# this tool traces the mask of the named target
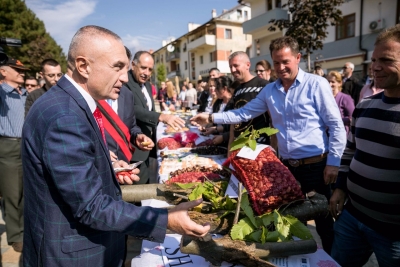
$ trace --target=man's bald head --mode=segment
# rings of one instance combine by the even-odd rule
[[[129,62],[127,52],[119,36],[112,32],[104,28],[96,26],[86,26],[78,30],[72,39],[68,54],[68,71],[67,75],[71,78],[86,91],[96,100],[107,99],[117,99],[122,85],[128,81],[127,70],[128,72]]]
[[[98,26],[93,25],[89,25],[83,27],[78,30],[72,39],[69,47],[68,56],[68,68],[74,71],[75,67],[75,61],[78,56],[86,56],[90,57],[90,55],[99,53],[97,52],[98,47],[97,44],[102,43],[98,41],[102,41],[104,44],[104,37],[111,38],[122,43],[121,39],[118,35],[111,31],[105,28]]]

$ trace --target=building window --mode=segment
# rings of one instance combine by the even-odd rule
[[[215,52],[210,52],[209,54],[210,58],[210,62],[211,62],[215,61],[215,56],[214,58]]]
[[[239,20],[242,16],[242,10],[237,10],[237,17]]]
[[[188,66],[187,61],[184,62],[185,70],[187,70]]]
[[[203,56],[200,56],[200,64],[203,64]]]
[[[268,11],[272,10],[272,0],[266,0],[266,11]]]
[[[336,40],[338,40],[353,37],[355,36],[355,15],[354,13],[350,15],[348,15],[343,17],[342,21],[339,22],[336,27]]]
[[[247,21],[248,19],[248,11],[244,11],[244,20]]]
[[[225,29],[225,39],[232,39],[232,30],[230,29]]]
[[[275,5],[276,3],[275,8],[281,8],[282,6],[281,0],[276,0]]]

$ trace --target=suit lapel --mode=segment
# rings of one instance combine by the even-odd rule
[[[81,108],[86,115],[86,117],[89,122],[96,133],[97,136],[100,141],[102,147],[107,156],[111,168],[112,168],[110,156],[109,158],[109,151],[104,142],[103,139],[102,135],[95,119],[86,101],[79,91],[75,87],[69,80],[64,77],[62,77],[58,82],[58,86],[71,96],[77,103]]]
[[[154,111],[154,100],[152,96],[152,91],[151,84],[148,82],[147,81],[145,85],[147,90],[147,91],[150,97],[152,105],[152,111]]]
[[[137,83],[133,75],[131,69],[128,73],[128,79],[129,79],[127,84],[128,84],[130,88],[133,88],[133,90],[130,90],[137,96],[135,99],[136,102],[136,98],[138,98],[144,107],[148,108],[145,98],[144,94],[142,93],[142,89],[139,84],[140,83]],[[149,91],[147,84],[147,83],[145,84],[147,91]],[[154,104],[153,105],[154,107]]]
[[[125,114],[124,113],[124,108],[122,107],[125,107],[125,95],[121,92],[123,91],[121,91],[117,100],[118,104],[118,115],[121,119],[122,121],[123,119]]]

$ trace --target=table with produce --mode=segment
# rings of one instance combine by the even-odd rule
[[[212,145],[212,136],[202,136],[198,129],[188,124],[186,129],[175,130],[160,123],[157,130],[157,145],[159,153],[159,184],[127,186],[122,186],[123,199],[129,202],[160,207],[175,205],[181,202],[203,198],[203,203],[188,213],[191,219],[200,224],[211,223],[210,234],[200,240],[169,233],[163,244],[144,241],[142,245],[141,254],[132,260],[132,266],[294,266],[304,267],[317,266],[339,266],[317,244],[304,222],[311,220],[317,215],[328,213],[328,202],[323,196],[313,192],[304,196],[298,183],[287,168],[280,161],[271,147],[257,144],[255,140],[262,132],[271,135],[276,133],[277,129],[265,128],[258,131],[251,128],[242,133],[232,144],[231,155],[227,157],[227,148]],[[191,113],[180,113],[181,117],[188,121]]]

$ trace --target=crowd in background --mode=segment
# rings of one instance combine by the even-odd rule
[[[347,262],[350,257],[343,258],[338,256],[342,251],[344,243],[333,242],[333,217],[337,218],[341,211],[335,209],[344,205],[342,189],[350,168],[351,185],[364,186],[363,181],[358,180],[363,172],[362,166],[372,163],[365,157],[359,156],[360,162],[349,164],[353,157],[345,158],[352,153],[345,153],[340,163],[346,143],[343,132],[348,138],[348,148],[358,152],[367,150],[364,143],[356,144],[356,138],[366,138],[356,134],[367,134],[358,123],[367,117],[372,124],[371,115],[374,104],[384,111],[388,106],[382,105],[381,100],[391,107],[388,113],[380,112],[379,125],[384,125],[384,114],[389,114],[394,123],[384,130],[397,131],[398,119],[397,84],[384,83],[386,75],[379,76],[379,82],[375,80],[375,74],[386,70],[385,53],[392,51],[384,45],[399,46],[400,40],[398,26],[391,30],[394,36],[380,37],[375,45],[380,48],[374,51],[373,63],[368,66],[368,74],[361,80],[354,78],[354,63],[346,62],[340,71],[331,71],[325,75],[321,65],[316,65],[313,73],[307,73],[299,68],[300,56],[297,42],[289,37],[278,38],[272,42],[270,47],[274,69],[268,61],[262,60],[251,66],[248,55],[241,51],[233,52],[229,58],[230,75],[223,74],[216,68],[210,69],[208,80],[198,80],[196,84],[185,80],[178,88],[171,80],[161,81],[159,90],[149,82],[154,65],[154,60],[149,52],[139,50],[132,59],[129,51],[120,49],[120,56],[130,60],[133,68],[121,67],[121,83],[115,96],[108,95],[99,97],[92,112],[106,147],[112,147],[108,138],[112,133],[98,121],[99,111],[102,100],[106,100],[112,116],[121,117],[122,128],[115,126],[130,152],[123,160],[129,163],[141,161],[140,172],[117,181],[121,184],[150,183],[151,158],[156,158],[155,138],[157,123],[162,122],[176,128],[183,127],[185,122],[172,114],[155,112],[155,101],[159,101],[161,111],[175,111],[183,109],[196,109],[200,114],[197,120],[207,122],[198,126],[205,135],[213,135],[212,143],[229,148],[234,139],[247,127],[252,126],[256,129],[275,126],[280,129],[280,139],[263,135],[256,142],[272,146],[295,177],[300,182],[305,194],[318,182],[318,192],[330,199],[332,216],[316,219],[318,233],[321,237],[325,251],[341,262]],[[10,58],[0,69],[0,174],[0,191],[5,219],[8,242],[17,251],[23,251],[23,207],[24,203],[21,152],[22,132],[25,116],[32,122],[39,122],[45,125],[41,112],[34,103],[45,95],[47,99],[57,102],[54,89],[64,84],[80,90],[76,83],[82,81],[76,77],[85,77],[85,72],[71,68],[65,78],[58,62],[53,59],[44,59],[38,77],[25,77],[25,72],[29,70],[19,60]],[[100,145],[96,143],[96,162],[107,163],[108,159],[117,164],[122,159],[120,142],[110,155],[99,153]],[[387,172],[393,184],[398,184],[394,168],[398,153],[395,141],[394,148],[386,154],[390,158]],[[360,221],[365,219],[366,208],[373,200],[367,196],[368,200],[360,200],[361,206],[352,205],[352,211]],[[380,214],[381,218],[368,225],[393,227],[397,219]],[[331,199],[331,185],[336,184],[340,164],[345,165],[341,171],[346,177],[341,179]],[[381,187],[373,188],[367,185],[370,191],[382,197],[382,201],[388,204]],[[398,241],[385,238],[385,247],[398,246]],[[381,163],[386,152],[381,148],[375,157]],[[348,192],[356,204],[357,198],[354,187]],[[298,92],[316,92],[316,97],[309,101],[308,95]],[[398,132],[390,132],[386,136],[398,141]],[[305,113],[310,120],[304,125],[298,125]],[[296,159],[292,147],[300,150],[307,147]],[[27,142],[24,148],[25,153],[35,154]],[[36,170],[34,159],[29,158],[30,170]],[[379,252],[371,243],[366,253]],[[316,139],[306,133],[320,130]],[[33,142],[45,141],[41,138],[26,138]],[[33,136],[36,132],[34,124],[29,124]],[[53,178],[50,172],[41,174],[48,179]],[[330,119],[340,115],[340,124]],[[119,186],[115,186],[117,198],[120,198]],[[378,146],[374,136],[368,141]],[[391,98],[384,96],[384,89],[391,94]],[[164,216],[162,227],[168,228]],[[398,62],[400,58],[396,53],[393,60]],[[380,186],[378,178],[371,183]],[[205,235],[204,228],[196,236]],[[178,225],[177,220],[172,228],[179,229]],[[377,178],[380,172],[371,171]],[[123,103],[123,94],[129,101]],[[113,172],[103,179],[115,176]],[[34,110],[36,117],[29,116]],[[43,98],[39,105],[45,106]],[[384,84],[387,88],[376,88]],[[77,134],[84,138],[79,129]],[[315,175],[311,176],[309,166]],[[361,118],[357,123],[353,118]],[[292,159],[298,162],[292,165]],[[114,190],[108,194],[114,196]],[[123,115],[126,110],[129,115]],[[294,124],[297,128],[291,129]]]

